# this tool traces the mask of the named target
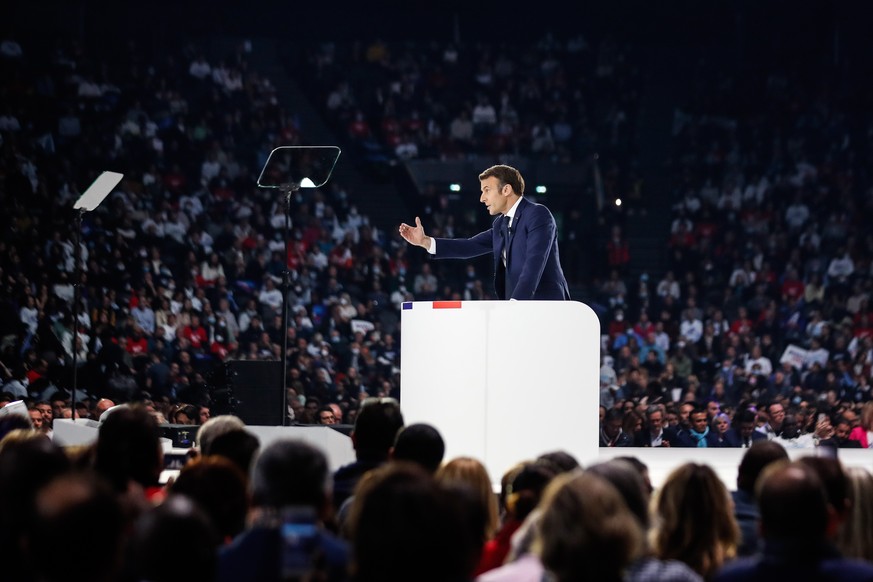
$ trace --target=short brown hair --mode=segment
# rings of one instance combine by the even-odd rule
[[[490,177],[496,177],[499,181],[501,185],[509,184],[517,195],[523,196],[525,185],[524,180],[518,170],[510,166],[504,165],[495,165],[482,172],[479,176],[479,180],[482,181]]]

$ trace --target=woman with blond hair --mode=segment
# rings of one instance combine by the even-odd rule
[[[475,504],[478,513],[483,519],[483,527],[480,538],[483,550],[486,543],[494,537],[499,525],[499,517],[497,497],[494,492],[492,484],[486,469],[480,461],[469,457],[458,457],[441,466],[435,475],[437,482],[450,489],[459,488],[469,491],[471,503]],[[481,562],[476,570],[475,575],[482,573],[484,566]]]
[[[711,579],[724,563],[735,557],[740,537],[739,529],[733,514],[732,504],[728,491],[710,466],[693,463],[687,463],[672,471],[658,492],[654,504],[655,522],[652,534],[652,545],[657,557],[663,560],[670,559],[682,561],[705,579]]]
[[[873,562],[873,476],[867,469],[855,467],[845,469],[849,481],[850,497],[852,504],[845,520],[838,531],[835,542],[844,557],[861,559]]]

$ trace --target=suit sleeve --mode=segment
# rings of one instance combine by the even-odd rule
[[[467,259],[483,255],[493,253],[492,229],[488,229],[470,238],[462,239],[452,239],[436,238],[436,253],[433,255],[435,259]]]
[[[556,223],[550,212],[543,206],[535,206],[533,210],[534,218],[526,228],[527,242],[524,257],[524,262],[521,273],[512,293],[511,299],[526,300],[532,299],[545,269],[552,243],[555,239],[556,233]]]

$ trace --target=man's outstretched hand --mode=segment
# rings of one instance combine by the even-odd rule
[[[402,223],[399,228],[399,234],[409,243],[427,249],[430,247],[430,237],[426,236],[419,217],[415,217],[415,227]]]

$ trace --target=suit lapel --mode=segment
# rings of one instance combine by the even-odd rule
[[[525,206],[526,206],[527,202],[523,197],[517,208],[511,224],[512,226],[511,230],[508,235],[507,242],[507,248],[506,252],[507,256],[507,266],[509,263],[512,246],[512,242],[516,233],[517,233],[521,222]]]

